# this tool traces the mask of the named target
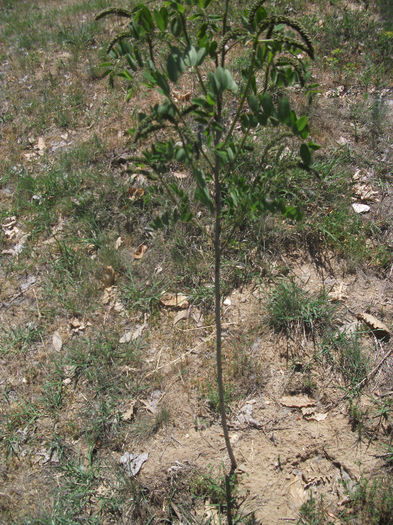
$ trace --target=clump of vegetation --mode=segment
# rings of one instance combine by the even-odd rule
[[[313,296],[300,288],[292,281],[283,279],[276,286],[269,294],[266,307],[269,324],[277,331],[286,333],[288,335],[298,332],[314,335],[322,335],[325,331],[333,325],[335,307],[329,303],[326,292],[322,292]]]
[[[318,499],[311,492],[308,500],[300,507],[299,512],[300,516],[298,522],[297,520],[297,525],[323,525],[329,523],[328,515],[324,506],[322,498]]]
[[[344,380],[346,387],[353,394],[358,394],[358,388],[362,381],[366,376],[369,369],[368,358],[361,344],[361,334],[356,332],[353,334],[348,334],[344,332],[333,331],[326,333],[321,343],[322,356],[340,372]]]
[[[392,523],[393,519],[393,483],[391,477],[382,477],[370,480],[363,477],[353,491],[349,493],[351,514],[363,523],[369,523],[373,525],[388,525]]]

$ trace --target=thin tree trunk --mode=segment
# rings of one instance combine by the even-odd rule
[[[231,478],[237,467],[236,461],[230,441],[229,436],[225,408],[224,389],[222,359],[222,337],[221,314],[221,277],[220,273],[221,267],[221,189],[219,177],[220,165],[220,161],[218,156],[216,156],[214,175],[215,197],[215,227],[214,242],[215,264],[215,278],[214,282],[215,288],[215,314],[216,336],[216,354],[217,384],[219,396],[219,408],[226,447],[230,459],[231,465],[229,474],[225,474],[225,482],[227,506],[227,521],[228,525],[232,525],[232,507],[231,486],[230,484]]]

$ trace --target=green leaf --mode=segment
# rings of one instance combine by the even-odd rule
[[[218,86],[218,90],[222,91],[228,88],[228,78],[226,74],[225,73],[226,70],[220,66],[215,70],[214,77],[216,79]]]
[[[157,84],[157,82],[154,76],[148,71],[144,71],[143,74],[144,77],[151,86],[156,86]]]
[[[309,133],[308,125],[301,131],[300,135],[303,140],[304,140],[308,137]]]
[[[231,73],[226,69],[219,66],[216,70],[212,76],[213,81],[215,85],[215,89],[218,94],[226,89],[231,91],[236,92],[238,88],[237,84],[235,82],[232,77]]]
[[[270,94],[271,93],[264,93],[263,97],[262,98],[262,106],[267,117],[270,117],[273,113],[274,108],[272,98]]]
[[[139,67],[141,67],[141,69],[144,65],[144,63],[141,55],[139,50],[137,46],[134,46],[134,51],[135,57],[138,63]]]
[[[229,161],[233,161],[234,159],[234,153],[231,147],[227,147],[227,150],[226,150]]]
[[[206,95],[206,100],[210,106],[214,106],[216,103],[216,101],[213,93],[209,92]]]
[[[286,123],[289,121],[290,115],[290,106],[289,101],[287,97],[284,96],[280,98],[278,109],[278,117],[281,123]]]
[[[211,213],[214,213],[214,205],[212,200],[209,194],[207,187],[202,188],[198,187],[196,190],[194,195],[196,200],[197,200],[202,204],[208,208]]]
[[[183,149],[185,148],[179,147],[181,148],[177,149],[175,156],[176,160],[180,162],[184,161],[186,158],[186,151]]]
[[[126,59],[129,65],[133,71],[137,71],[137,64],[135,59],[128,53],[126,55]]]
[[[193,67],[196,65],[197,65],[197,61],[198,57],[197,52],[194,46],[191,46],[185,56],[185,62],[188,66]]]
[[[206,47],[203,47],[199,49],[197,53],[197,60],[196,65],[200,65],[203,61],[206,55],[207,55],[207,51]]]
[[[308,120],[306,116],[303,116],[296,120],[296,125],[298,132],[301,132],[307,126],[308,122]]]
[[[254,95],[250,95],[248,98],[248,103],[251,109],[254,113],[258,113],[259,111],[259,102],[258,98]]]
[[[255,14],[255,21],[257,25],[264,19],[267,18],[267,14],[266,10],[262,7],[258,7],[258,8]]]
[[[169,79],[173,82],[176,83],[179,77],[180,72],[179,71],[178,67],[178,63],[174,55],[170,54],[167,59],[167,71]]]
[[[309,148],[306,144],[303,143],[300,147],[300,155],[303,162],[307,168],[311,163],[312,156]]]
[[[154,27],[153,18],[151,14],[149,9],[144,5],[141,5],[139,10],[137,14],[138,17],[141,25],[145,30],[146,32],[150,32]]]
[[[169,96],[170,92],[170,89],[168,83],[166,79],[162,74],[157,71],[154,73],[158,85],[161,89],[164,95]]]
[[[229,70],[225,70],[225,74],[227,78],[227,89],[235,93],[238,89],[238,87],[236,83],[233,79],[231,74]]]
[[[225,163],[229,162],[228,161],[228,155],[226,151],[217,149],[215,151],[219,158]]]
[[[320,149],[321,146],[311,141],[309,141],[308,144],[309,149],[315,151],[319,149]]]
[[[173,35],[176,37],[180,36],[182,28],[182,26],[180,21],[177,17],[171,20],[170,29]]]
[[[185,66],[180,50],[176,48],[172,48],[170,54],[167,59],[167,68],[168,76],[172,82],[176,83],[179,77],[180,73],[184,72]]]
[[[154,10],[153,15],[158,28],[161,30],[159,31],[165,32],[168,24],[168,13],[166,7],[161,7],[160,11],[156,10]]]

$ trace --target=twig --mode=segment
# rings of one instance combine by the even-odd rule
[[[374,369],[360,382],[356,385],[356,389],[360,389],[361,388],[366,384],[367,384],[370,379],[377,373],[382,365],[386,360],[393,352],[393,346],[385,355]]]
[[[171,436],[170,435],[171,439],[181,446],[184,446],[183,443],[182,443],[178,440],[172,435]]]
[[[170,366],[182,360],[187,356],[194,352],[197,348],[208,341],[208,340],[213,338],[215,334],[213,333],[207,338],[206,338],[197,345],[189,350],[183,353],[183,354],[172,361],[164,364],[147,373],[144,377],[143,380],[147,379],[149,377],[159,370],[168,366]]]
[[[20,291],[22,292],[19,292],[11,298],[9,302],[4,302],[0,303],[0,307],[3,307],[7,309],[11,306],[14,301],[22,295],[24,294],[24,291]]]
[[[42,317],[39,306],[38,299],[35,289],[34,287],[32,290],[36,300],[36,306],[38,314],[39,320]]]
[[[379,394],[378,398],[379,397],[386,397],[393,394],[393,391],[389,391],[384,393]]]
[[[194,331],[202,329],[212,328],[216,326],[213,323],[212,325],[198,326],[200,327],[190,328],[186,329],[176,328],[177,330],[183,332]],[[233,322],[223,322],[222,325],[223,326],[235,325],[237,323]]]

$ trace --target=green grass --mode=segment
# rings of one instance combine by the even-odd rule
[[[328,516],[324,507],[322,499],[318,500],[313,496],[312,492],[311,492],[308,500],[300,507],[299,514],[300,516],[297,522],[297,525],[321,525],[329,523]]]
[[[323,334],[332,325],[334,316],[334,307],[329,303],[326,293],[322,292],[314,296],[307,293],[297,286],[294,282],[287,280],[281,280],[276,286],[268,295],[266,307],[268,321],[272,328],[278,332],[283,332],[289,335],[301,332],[315,336]]]
[[[167,425],[170,421],[170,414],[169,410],[164,407],[159,409],[157,413],[152,416],[143,416],[139,418],[132,424],[132,428],[130,430],[130,434],[133,439],[138,442],[143,442],[153,436],[163,427]]]
[[[0,332],[0,355],[4,356],[9,354],[14,355],[21,355],[33,350],[36,343],[41,342],[42,333],[42,329],[33,323],[31,323],[26,326],[19,326],[7,329],[3,328]]]
[[[344,332],[327,332],[321,343],[321,348],[322,354],[327,361],[329,363],[340,372],[343,378],[346,388],[355,395],[359,395],[358,386],[366,376],[369,370],[369,359],[361,343],[361,333],[347,334]]]
[[[387,476],[370,480],[363,477],[353,491],[349,493],[350,502],[350,506],[357,519],[364,523],[372,525],[388,525],[392,523],[393,519],[393,485],[391,477]]]

